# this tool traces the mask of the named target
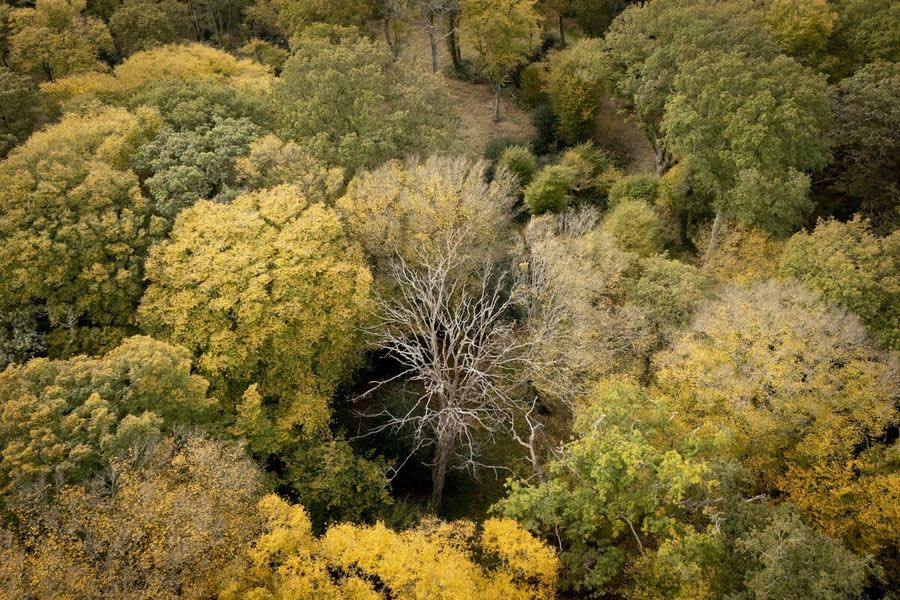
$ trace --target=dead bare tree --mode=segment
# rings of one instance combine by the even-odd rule
[[[380,346],[404,367],[401,373],[387,380],[376,383],[368,394],[391,382],[402,380],[415,383],[421,391],[406,412],[398,413],[385,409],[369,414],[385,420],[368,434],[387,431],[411,435],[414,451],[432,448],[432,500],[436,509],[441,505],[447,471],[458,469],[474,472],[484,468],[498,468],[482,463],[482,450],[499,435],[516,431],[517,420],[533,413],[534,405],[528,393],[528,382],[534,367],[534,341],[511,315],[514,299],[508,293],[509,276],[475,260],[466,250],[464,230],[455,230],[432,252],[418,256],[414,265],[398,256],[390,270],[393,286],[390,292],[377,298],[379,321],[371,330]]]

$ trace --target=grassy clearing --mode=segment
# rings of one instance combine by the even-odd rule
[[[454,98],[453,109],[459,128],[460,145],[467,152],[474,155],[480,155],[487,142],[496,138],[515,138],[527,142],[534,133],[529,114],[516,105],[511,97],[505,95],[501,100],[501,121],[494,123],[493,118],[494,93],[489,86],[463,81],[443,75],[442,70],[452,62],[444,42],[440,39],[438,47],[438,62],[439,72],[437,76],[442,78],[446,86]],[[405,44],[398,59],[411,68],[431,72],[431,58],[429,40],[424,30],[416,28],[408,28],[405,34]],[[462,50],[464,58],[468,54],[464,40]],[[382,35],[379,30],[375,30],[376,35]]]

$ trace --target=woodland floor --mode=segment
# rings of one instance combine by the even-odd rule
[[[624,172],[628,175],[640,173],[655,173],[656,167],[654,150],[635,122],[633,117],[624,110],[621,101],[614,97],[608,96],[604,99],[596,120],[595,143],[613,153],[622,163]]]
[[[501,98],[501,119],[498,123],[493,121],[493,109],[494,95],[489,86],[460,80],[443,75],[443,69],[452,62],[443,39],[438,43],[438,76],[442,77],[454,100],[452,109],[459,128],[460,146],[468,152],[479,155],[490,140],[498,138],[510,138],[527,143],[535,133],[528,112],[516,105],[512,97],[505,95]],[[431,73],[430,45],[426,33],[422,30],[410,29],[405,36],[405,45],[400,55],[400,61],[412,67]]]

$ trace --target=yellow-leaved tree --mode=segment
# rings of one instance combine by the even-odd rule
[[[897,446],[889,432],[900,422],[897,405],[900,388],[896,360],[879,352],[868,340],[857,316],[828,306],[817,295],[795,283],[766,282],[749,288],[732,288],[702,310],[688,332],[671,349],[656,356],[658,388],[675,414],[671,430],[674,436],[679,426],[715,440],[722,452],[742,461],[755,479],[758,492],[779,494],[797,505],[809,521],[864,553],[895,553],[900,541],[900,476],[896,468]]]
[[[35,135],[0,163],[0,267],[5,275],[0,282],[0,312],[33,309],[48,316],[50,328],[49,348],[51,356],[100,351],[114,346],[129,330],[133,311],[142,292],[143,258],[151,242],[163,231],[163,221],[154,216],[154,205],[141,191],[138,178],[128,165],[139,146],[153,137],[161,124],[157,112],[144,108],[131,112],[116,107],[80,115],[72,114]]]
[[[361,251],[346,235],[337,213],[323,204],[310,204],[297,187],[285,185],[239,196],[230,205],[201,201],[179,215],[169,240],[154,247],[146,268],[150,283],[138,313],[142,325],[157,336],[186,346],[196,357],[198,367],[224,399],[237,403],[244,394],[243,415],[260,426],[269,421],[274,444],[296,438],[295,427],[312,434],[325,428],[330,417],[329,402],[334,388],[353,369],[360,346],[359,326],[368,312],[371,276],[364,263]],[[252,383],[257,386],[243,394]]]
[[[94,72],[73,75],[44,85],[42,89],[65,106],[79,106],[97,99],[112,103],[127,102],[138,94],[162,83],[203,81],[224,84],[246,91],[265,91],[275,79],[267,67],[250,60],[236,58],[226,52],[201,44],[172,44],[136,53],[115,68],[112,73]]]
[[[350,230],[376,265],[381,268],[398,255],[408,262],[418,263],[435,252],[451,230],[465,228],[466,251],[472,257],[494,256],[507,238],[515,198],[515,181],[508,172],[500,172],[491,183],[485,183],[486,162],[456,158],[432,157],[425,160],[391,161],[372,171],[360,173],[350,183],[344,196],[337,201],[337,207],[345,219]]]
[[[17,69],[28,73],[38,80],[54,81],[58,77],[94,70],[102,70],[106,68],[99,58],[101,52],[112,52],[113,42],[107,27],[99,18],[81,15],[86,6],[86,0],[37,0],[32,8],[19,8],[10,13],[11,33],[9,37],[10,61]]]
[[[396,532],[379,523],[373,526],[343,524],[330,528],[320,539],[315,537],[303,507],[289,504],[271,494],[260,501],[259,508],[266,523],[265,530],[247,553],[247,563],[228,586],[222,596],[223,600],[251,599],[270,600],[281,598],[436,600],[541,599],[554,597],[558,564],[554,551],[510,519],[490,519],[479,528],[469,521],[450,522],[428,521],[411,530]]]
[[[25,506],[16,511],[11,529],[0,532],[0,598],[76,598],[96,600],[151,598],[162,600],[214,598],[223,583],[223,575],[263,528],[255,506],[261,492],[262,477],[258,469],[238,445],[213,441],[193,434],[183,438],[166,438],[148,449],[137,463],[112,465],[107,478],[99,478],[90,486],[64,488],[52,508],[39,505]]]
[[[510,74],[515,68],[526,63],[528,55],[539,43],[538,15],[535,8],[535,0],[461,0],[460,5],[464,30],[469,42],[476,51],[475,67],[490,84],[495,93],[494,114],[495,121],[500,121],[500,94],[503,86],[508,82]]]

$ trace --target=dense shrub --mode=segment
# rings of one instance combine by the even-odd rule
[[[585,142],[565,152],[559,164],[572,168],[575,174],[572,186],[572,192],[582,201],[602,205],[607,198],[610,190],[621,178],[621,174],[615,166],[609,153],[590,142]]]
[[[546,81],[547,77],[546,66],[544,63],[531,63],[521,71],[519,79],[519,88],[517,96],[518,101],[526,108],[533,109],[542,104],[549,102],[549,97],[546,90]]]
[[[662,235],[659,217],[651,206],[640,200],[627,199],[618,203],[607,215],[602,224],[603,230],[610,234],[621,249],[632,252],[642,256],[649,256],[662,252]]]
[[[522,189],[526,188],[531,182],[537,169],[537,162],[535,157],[529,149],[523,146],[511,146],[505,149],[499,160],[497,165],[498,169],[502,167],[516,176],[519,184]]]
[[[547,167],[540,171],[525,191],[525,202],[532,214],[537,215],[549,212],[560,212],[568,206],[570,200],[569,193],[575,173],[568,167],[556,165]]]
[[[609,206],[612,208],[624,200],[640,200],[651,205],[655,203],[659,194],[660,184],[660,179],[652,175],[632,175],[623,178],[614,184],[609,191]]]

